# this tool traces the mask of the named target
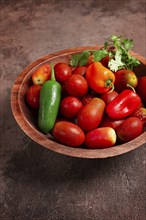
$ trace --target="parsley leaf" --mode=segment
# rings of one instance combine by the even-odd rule
[[[89,59],[90,53],[88,50],[84,50],[81,54],[79,61],[79,66],[83,66],[86,65]]]
[[[77,54],[73,54],[70,61],[70,65],[74,67],[78,66],[82,66],[86,65],[89,59],[90,53],[88,50],[85,50],[81,53]]]
[[[70,65],[74,67],[76,67],[77,66],[81,55],[79,54],[73,54],[70,61]]]
[[[108,64],[108,65],[110,69],[111,70],[115,72],[121,68],[124,67],[124,63],[122,61],[122,57],[120,51],[116,51],[115,56],[115,58],[110,60]]]
[[[111,71],[116,71],[122,68],[133,70],[133,68],[139,65],[140,65],[140,63],[138,59],[130,55],[129,50],[131,50],[133,46],[133,40],[128,38],[122,39],[122,36],[120,36],[112,35],[109,40],[104,43],[104,49],[94,50],[84,50],[82,53],[74,54],[71,56],[70,65],[74,67],[79,66],[83,66],[87,64],[90,56],[92,55],[93,61],[93,62],[97,62],[101,61],[104,57],[109,56],[110,60],[108,65]]]
[[[108,53],[107,50],[103,50],[102,49],[94,51],[92,56],[93,58],[94,63],[95,62],[99,62],[100,61],[105,57],[109,54]]]
[[[124,39],[122,42],[122,44],[125,50],[128,51],[132,49],[133,45],[133,40],[131,39]]]
[[[106,49],[109,47],[107,46],[111,47],[111,46],[115,48],[115,50],[113,51],[109,51],[110,55],[109,54],[110,59],[109,64],[109,68],[113,71],[115,71],[124,67],[124,68],[134,70],[132,69],[140,64],[140,63],[138,59],[130,55],[129,50],[131,50],[133,46],[133,40],[131,39],[126,39],[128,38],[122,39],[122,36],[118,36],[112,35],[109,41],[107,42],[106,43],[104,47]]]

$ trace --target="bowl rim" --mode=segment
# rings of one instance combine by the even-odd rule
[[[139,136],[131,141],[115,146],[109,148],[99,149],[95,149],[75,148],[67,146],[66,146],[48,139],[48,137],[37,130],[34,130],[33,126],[30,124],[28,120],[24,117],[19,100],[19,93],[21,89],[21,84],[25,79],[25,78],[29,72],[33,70],[33,68],[36,68],[46,62],[52,62],[50,61],[56,58],[61,57],[62,57],[76,53],[79,53],[85,50],[99,49],[103,46],[81,46],[83,47],[64,49],[66,50],[62,50],[46,55],[43,57],[36,60],[27,66],[16,78],[12,87],[11,94],[11,109],[14,117],[16,121],[25,134],[27,135],[34,141],[40,145],[48,149],[61,154],[70,156],[74,157],[85,158],[90,158],[94,159],[99,158],[103,158],[112,157],[124,154],[134,150],[138,148],[145,143],[146,137],[146,131],[145,131]],[[131,50],[131,54],[139,59],[142,64],[146,65],[146,58],[138,54]]]

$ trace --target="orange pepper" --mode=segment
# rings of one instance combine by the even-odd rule
[[[107,68],[103,66],[100,62],[94,62],[88,66],[86,73],[86,78],[90,88],[94,91],[102,94],[107,92],[112,88],[113,88],[115,80],[115,76],[114,73]]]

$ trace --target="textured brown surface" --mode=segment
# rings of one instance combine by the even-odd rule
[[[5,220],[9,220],[13,219],[20,220],[36,219],[69,220],[142,220],[146,219],[145,206],[145,165],[146,143],[135,151],[117,157],[105,159],[79,159],[61,155],[43,148],[34,142],[22,132],[13,118],[10,107],[10,98],[11,88],[17,75],[30,63],[46,54],[72,47],[101,44],[110,34],[124,34],[126,37],[134,39],[135,45],[134,50],[141,55],[146,57],[145,0],[115,1],[88,0],[80,1],[38,0],[34,1],[30,0],[19,1],[13,0],[1,0],[1,34],[0,38],[1,44],[1,97],[0,112],[1,122],[0,130],[1,138],[0,185],[1,195],[0,199],[1,205],[0,219]]]

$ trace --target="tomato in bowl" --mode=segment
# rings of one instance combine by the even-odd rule
[[[26,94],[28,90],[32,84],[32,80],[31,78],[35,70],[36,70],[43,65],[53,63],[54,65],[58,63],[65,63],[69,65],[70,60],[72,55],[80,53],[85,50],[97,50],[101,48],[97,46],[93,47],[87,46],[89,47],[85,47],[75,48],[69,49],[50,54],[35,61],[23,70],[16,79],[13,86],[11,96],[11,105],[13,114],[18,124],[21,128],[32,140],[41,145],[41,146],[53,151],[66,155],[83,158],[105,158],[109,157],[116,156],[126,153],[138,148],[144,144],[146,139],[146,130],[136,138],[125,143],[116,143],[116,145],[106,148],[95,149],[91,149],[86,146],[84,141],[81,141],[81,145],[77,147],[69,146],[67,144],[61,143],[54,137],[52,132],[45,134],[39,130],[37,121],[38,119],[38,112],[34,109],[29,106],[26,100]],[[139,66],[135,68],[135,72],[142,76],[146,70],[146,59],[143,57],[133,52],[130,53],[134,56],[138,58],[140,62]],[[92,93],[93,98],[94,97],[95,93]],[[80,100],[84,97],[79,97]],[[61,117],[56,120],[61,120]],[[76,124],[75,120],[72,122]],[[80,74],[81,78],[83,76]]]

